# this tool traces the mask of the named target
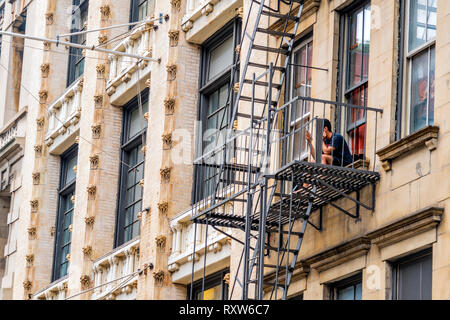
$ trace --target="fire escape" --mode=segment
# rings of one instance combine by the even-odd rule
[[[209,230],[215,230],[228,235],[235,241],[244,245],[231,293],[239,286],[242,290],[242,299],[286,299],[293,275],[298,265],[301,246],[308,224],[320,231],[322,227],[322,208],[328,205],[349,216],[356,219],[360,216],[360,207],[373,211],[375,204],[375,185],[379,178],[379,174],[367,166],[367,153],[365,141],[361,168],[355,168],[355,162],[345,167],[322,164],[322,137],[324,118],[339,114],[345,127],[350,118],[359,115],[366,119],[365,136],[367,141],[369,127],[372,134],[375,161],[376,131],[378,118],[382,111],[378,109],[299,96],[280,102],[280,98],[287,82],[287,70],[295,65],[291,62],[295,36],[302,16],[304,0],[252,1],[243,32],[243,41],[236,50],[241,50],[241,46],[248,40],[248,50],[244,61],[236,61],[231,84],[236,93],[231,92],[228,101],[231,111],[228,120],[228,133],[224,142],[194,161],[196,179],[201,187],[208,181],[214,181],[214,187],[194,205],[192,220],[195,225],[195,234],[200,223],[206,226],[204,263],[206,267],[207,237]],[[292,154],[293,145],[304,143],[306,130],[314,137],[315,159],[295,158]],[[307,108],[311,115],[308,121],[296,126],[291,125],[298,112]],[[280,43],[278,48],[259,45],[256,40],[262,34],[275,39],[266,43]],[[335,201],[345,198],[355,204],[352,212],[338,205]],[[370,186],[372,195],[368,204],[360,198],[361,189]],[[267,52],[269,63],[264,64],[254,58],[254,54],[259,51]],[[225,232],[223,227],[234,228],[242,231],[242,236],[234,236]],[[279,28],[268,28],[268,22],[261,17],[276,18]],[[245,130],[236,130],[236,120],[250,123]],[[313,212],[318,212],[318,223],[313,223],[310,218]],[[249,24],[249,16],[256,21],[252,28]],[[274,8],[269,3],[275,3]]]

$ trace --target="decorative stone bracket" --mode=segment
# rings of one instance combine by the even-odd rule
[[[179,30],[170,30],[168,34],[170,42],[170,46],[173,47],[174,47],[178,46],[179,38]]]
[[[162,181],[166,183],[170,182],[170,177],[172,168],[168,167],[166,167],[161,169],[160,168],[160,173]]]
[[[166,236],[162,235],[160,235],[155,238],[155,242],[158,249],[163,250],[165,248],[166,244],[166,240],[167,240]]]
[[[85,222],[87,226],[93,226],[93,225],[95,221],[95,217],[93,216],[88,216],[86,217],[85,218]]]
[[[87,190],[88,196],[89,199],[91,200],[95,199],[97,191],[97,187],[96,186],[91,184],[91,185],[88,186],[86,190]]]
[[[36,239],[37,229],[35,226],[31,226],[30,228],[29,226],[27,230],[28,234],[29,240],[34,240]]]
[[[437,142],[439,130],[439,127],[435,126],[428,126],[408,136],[385,147],[377,151],[377,155],[379,156],[383,168],[386,172],[391,170],[393,160],[402,156],[410,151],[417,149],[425,145],[431,152],[437,148]]]
[[[169,206],[168,202],[162,202],[158,203],[158,208],[160,213],[162,214],[166,214],[168,210],[168,206]]]
[[[167,133],[162,135],[163,146],[165,150],[171,149],[172,147],[172,143],[173,143],[172,139],[172,135],[171,133]]]
[[[177,73],[177,65],[173,64],[171,65],[167,65],[166,69],[167,71],[167,81],[174,81],[176,79]]]
[[[99,166],[99,155],[97,154],[89,157],[90,162],[90,166],[91,170],[97,170]]]
[[[157,271],[156,270],[153,274],[153,277],[155,281],[155,285],[160,287],[163,286],[165,277],[165,272],[161,270]]]
[[[166,112],[166,115],[170,115],[174,114],[176,101],[174,98],[170,97],[164,100],[164,104]]]

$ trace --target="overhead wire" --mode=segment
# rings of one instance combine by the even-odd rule
[[[79,135],[80,139],[84,140],[85,141],[96,148],[101,152],[102,152],[107,155],[111,155],[111,154],[103,150],[101,147],[97,146],[87,139],[85,138],[80,134]],[[24,84],[20,83],[20,86],[28,93],[40,104],[40,101]],[[1,67],[11,76],[12,74],[4,65],[0,63],[0,67]],[[64,124],[65,123],[61,120],[55,115],[54,115],[56,120],[62,124],[63,126]],[[124,165],[129,168],[131,167],[130,165],[121,160],[119,161]],[[46,107],[47,115],[49,112],[49,107]],[[70,128],[67,128],[67,129],[70,134]],[[133,169],[138,171],[139,173],[138,169]]]

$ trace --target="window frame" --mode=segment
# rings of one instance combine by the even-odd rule
[[[391,284],[392,286],[392,293],[391,300],[400,300],[398,296],[399,292],[398,285],[399,287],[399,281],[400,271],[399,273],[400,265],[403,264],[410,263],[424,258],[430,256],[432,262],[433,251],[431,246],[430,247],[408,255],[390,262],[392,274]],[[431,291],[432,289],[432,281],[431,283]],[[432,276],[432,269],[431,274]]]
[[[354,104],[350,101],[352,93],[359,89],[364,91],[364,100],[363,106],[367,106],[367,97],[369,86],[369,69],[366,79],[362,79],[357,83],[349,87],[350,67],[350,57],[351,53],[349,49],[349,42],[351,38],[351,18],[353,14],[361,10],[363,11],[362,34],[363,34],[362,43],[364,45],[365,15],[364,11],[367,6],[370,6],[371,17],[372,15],[372,5],[370,0],[365,0],[361,2],[355,2],[340,12],[339,35],[339,65],[338,72],[337,101],[346,102]],[[352,133],[362,126],[366,126],[364,130],[364,151],[366,151],[367,134],[367,114],[365,111],[362,117],[356,121],[351,121],[351,109],[344,108],[344,113],[341,108],[337,106],[336,110],[334,130],[337,133],[341,133],[348,142],[352,156],[353,161],[366,158],[366,152],[362,154],[358,153],[357,147],[355,145],[356,141],[353,141]],[[370,43],[369,46],[369,54],[368,58],[370,62]],[[364,69],[364,63],[362,63],[360,68]],[[371,35],[371,24],[369,32]],[[358,134],[358,139],[362,139]]]
[[[60,263],[62,252],[61,242],[63,241],[64,231],[63,227],[64,227],[65,216],[68,211],[63,211],[64,199],[68,194],[76,192],[76,180],[77,182],[76,174],[74,179],[70,181],[66,181],[67,173],[70,169],[68,166],[70,160],[76,157],[78,162],[78,145],[75,144],[62,154],[60,160],[61,165],[59,178],[58,198],[57,207],[56,224],[52,270],[52,281],[55,281],[64,277],[68,274],[62,276],[60,275],[62,263]],[[75,209],[74,204],[72,208],[72,220]],[[71,247],[71,239],[69,244]],[[70,265],[70,261],[66,262]]]
[[[399,8],[400,15],[399,22],[399,68],[398,73],[396,123],[396,141],[415,132],[411,131],[412,124],[411,117],[412,99],[411,95],[412,89],[412,67],[414,58],[417,57],[423,53],[427,52],[427,82],[428,86],[427,91],[427,115],[426,126],[430,125],[429,119],[430,105],[430,83],[431,51],[436,48],[436,37],[422,44],[409,51],[410,45],[409,40],[411,24],[411,0],[401,0]],[[427,1],[427,10],[428,8],[428,0]],[[426,24],[428,27],[428,19]]]
[[[140,7],[143,3],[147,2],[147,11],[146,16],[147,18],[151,12],[152,14],[152,8],[154,12],[155,2],[155,0],[131,0],[130,13],[130,19],[129,17],[130,22],[136,22],[140,21],[144,19],[144,17],[139,17],[140,13]],[[131,29],[134,26],[130,26]]]
[[[77,78],[76,73],[77,68],[81,63],[85,63],[86,57],[82,53],[82,49],[70,47],[69,50],[68,68],[67,75],[66,87],[69,87],[81,77],[84,73],[84,65],[83,68],[83,72]],[[80,18],[84,14],[86,14],[86,23],[89,18],[89,0],[73,0],[72,11],[72,20],[79,10]],[[70,36],[70,42],[75,43],[81,44],[85,45],[87,38],[85,33],[81,35],[74,35]],[[71,33],[86,31],[85,26],[80,26],[80,30],[74,25],[71,29]]]
[[[330,295],[330,300],[337,300],[338,295],[338,291],[346,288],[353,287],[355,290],[354,289],[354,294],[353,301],[358,301],[354,298],[356,298],[356,285],[361,284],[361,301],[362,299],[362,287],[363,289],[362,282],[362,274],[360,271],[359,273],[341,280],[335,282],[329,285]]]
[[[132,137],[128,136],[131,123],[131,116],[132,112],[139,108],[139,95],[129,101],[123,108],[122,133],[121,132],[120,163],[118,186],[118,193],[114,243],[115,248],[124,244],[137,238],[138,236],[126,241],[124,240],[125,236],[125,218],[126,210],[129,205],[126,200],[127,196],[127,184],[128,166],[124,163],[128,163],[128,159],[130,152],[141,144],[145,143],[146,132],[148,125],[146,124],[144,128]],[[142,105],[149,102],[149,94],[148,90],[144,90],[140,93]],[[146,157],[144,154],[143,158],[143,162],[135,165],[139,166],[143,164],[143,177],[145,172],[145,165]],[[142,206],[143,196],[141,199],[134,202],[133,205],[140,201]],[[139,222],[133,220],[133,224]],[[144,134],[144,142],[142,141]],[[142,152],[139,149],[138,152]]]
[[[225,275],[230,272],[229,267],[223,270],[215,273],[206,277],[204,281],[204,291],[212,288],[216,286],[220,283],[221,287],[221,293],[222,299],[217,301],[224,301],[228,300],[229,286],[224,279]],[[192,300],[203,301],[206,300],[197,300],[197,295],[201,293],[202,289],[203,279],[195,281],[193,284],[189,284],[187,289],[187,300],[190,300],[191,285],[192,287]]]
[[[294,48],[292,52],[291,61],[295,64],[295,54],[299,51],[306,47],[306,51],[310,46],[314,51],[314,45],[313,32],[309,32],[306,36],[302,37],[298,42],[294,44]],[[299,118],[296,114],[295,117],[297,119],[292,119],[292,111],[289,117],[289,132],[294,132],[296,125],[302,125],[306,118],[310,121],[312,113],[311,108],[308,113],[302,114]],[[288,94],[291,100],[297,95],[293,92],[296,90],[294,81],[296,75],[295,71],[298,66],[292,65],[289,69],[288,73],[289,89]],[[307,143],[305,143],[306,147],[306,151],[299,155],[299,159],[295,159],[300,161],[308,159],[309,154],[309,147]],[[293,160],[295,156],[294,154],[295,146],[294,148],[295,139],[293,138],[290,144],[289,149],[289,158]],[[308,68],[304,68],[306,73],[306,79],[307,77]],[[298,110],[294,106],[291,110]],[[310,94],[311,92],[312,84],[311,82],[310,89]],[[313,60],[313,54],[310,59]],[[308,56],[308,50],[307,52],[307,58]],[[296,135],[294,133],[293,137]]]
[[[242,20],[238,17],[232,19],[223,27],[202,44],[201,49],[201,57],[199,75],[199,92],[197,121],[202,124],[196,135],[196,155],[202,155],[208,142],[204,140],[204,135],[207,128],[207,123],[208,109],[209,105],[208,100],[209,96],[227,84],[229,85],[228,92],[229,96],[231,90],[231,101],[225,106],[227,119],[231,119],[232,111],[236,96],[233,92],[233,85],[230,80],[233,78],[234,66],[237,60],[238,55],[234,49],[241,41]],[[213,79],[208,79],[210,62],[210,53],[231,37],[233,38],[233,63],[218,74]],[[208,197],[210,195],[207,187],[205,187],[204,181],[199,181],[198,172],[199,168],[195,165],[194,172],[194,181],[192,191],[192,203],[194,203]],[[228,122],[223,124],[221,130],[227,130]],[[213,180],[218,174],[213,174],[208,180]],[[213,164],[207,168],[214,170],[215,165]],[[238,68],[236,77],[239,77],[239,70]]]

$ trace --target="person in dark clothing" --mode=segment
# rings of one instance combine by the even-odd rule
[[[332,165],[337,166],[346,166],[352,163],[353,160],[348,145],[343,136],[337,133],[333,133],[332,130],[330,121],[328,119],[324,119],[323,141],[322,150],[322,164]],[[306,139],[311,151],[311,155],[315,160],[315,150],[312,144],[311,139],[311,134],[308,132],[306,132]]]

